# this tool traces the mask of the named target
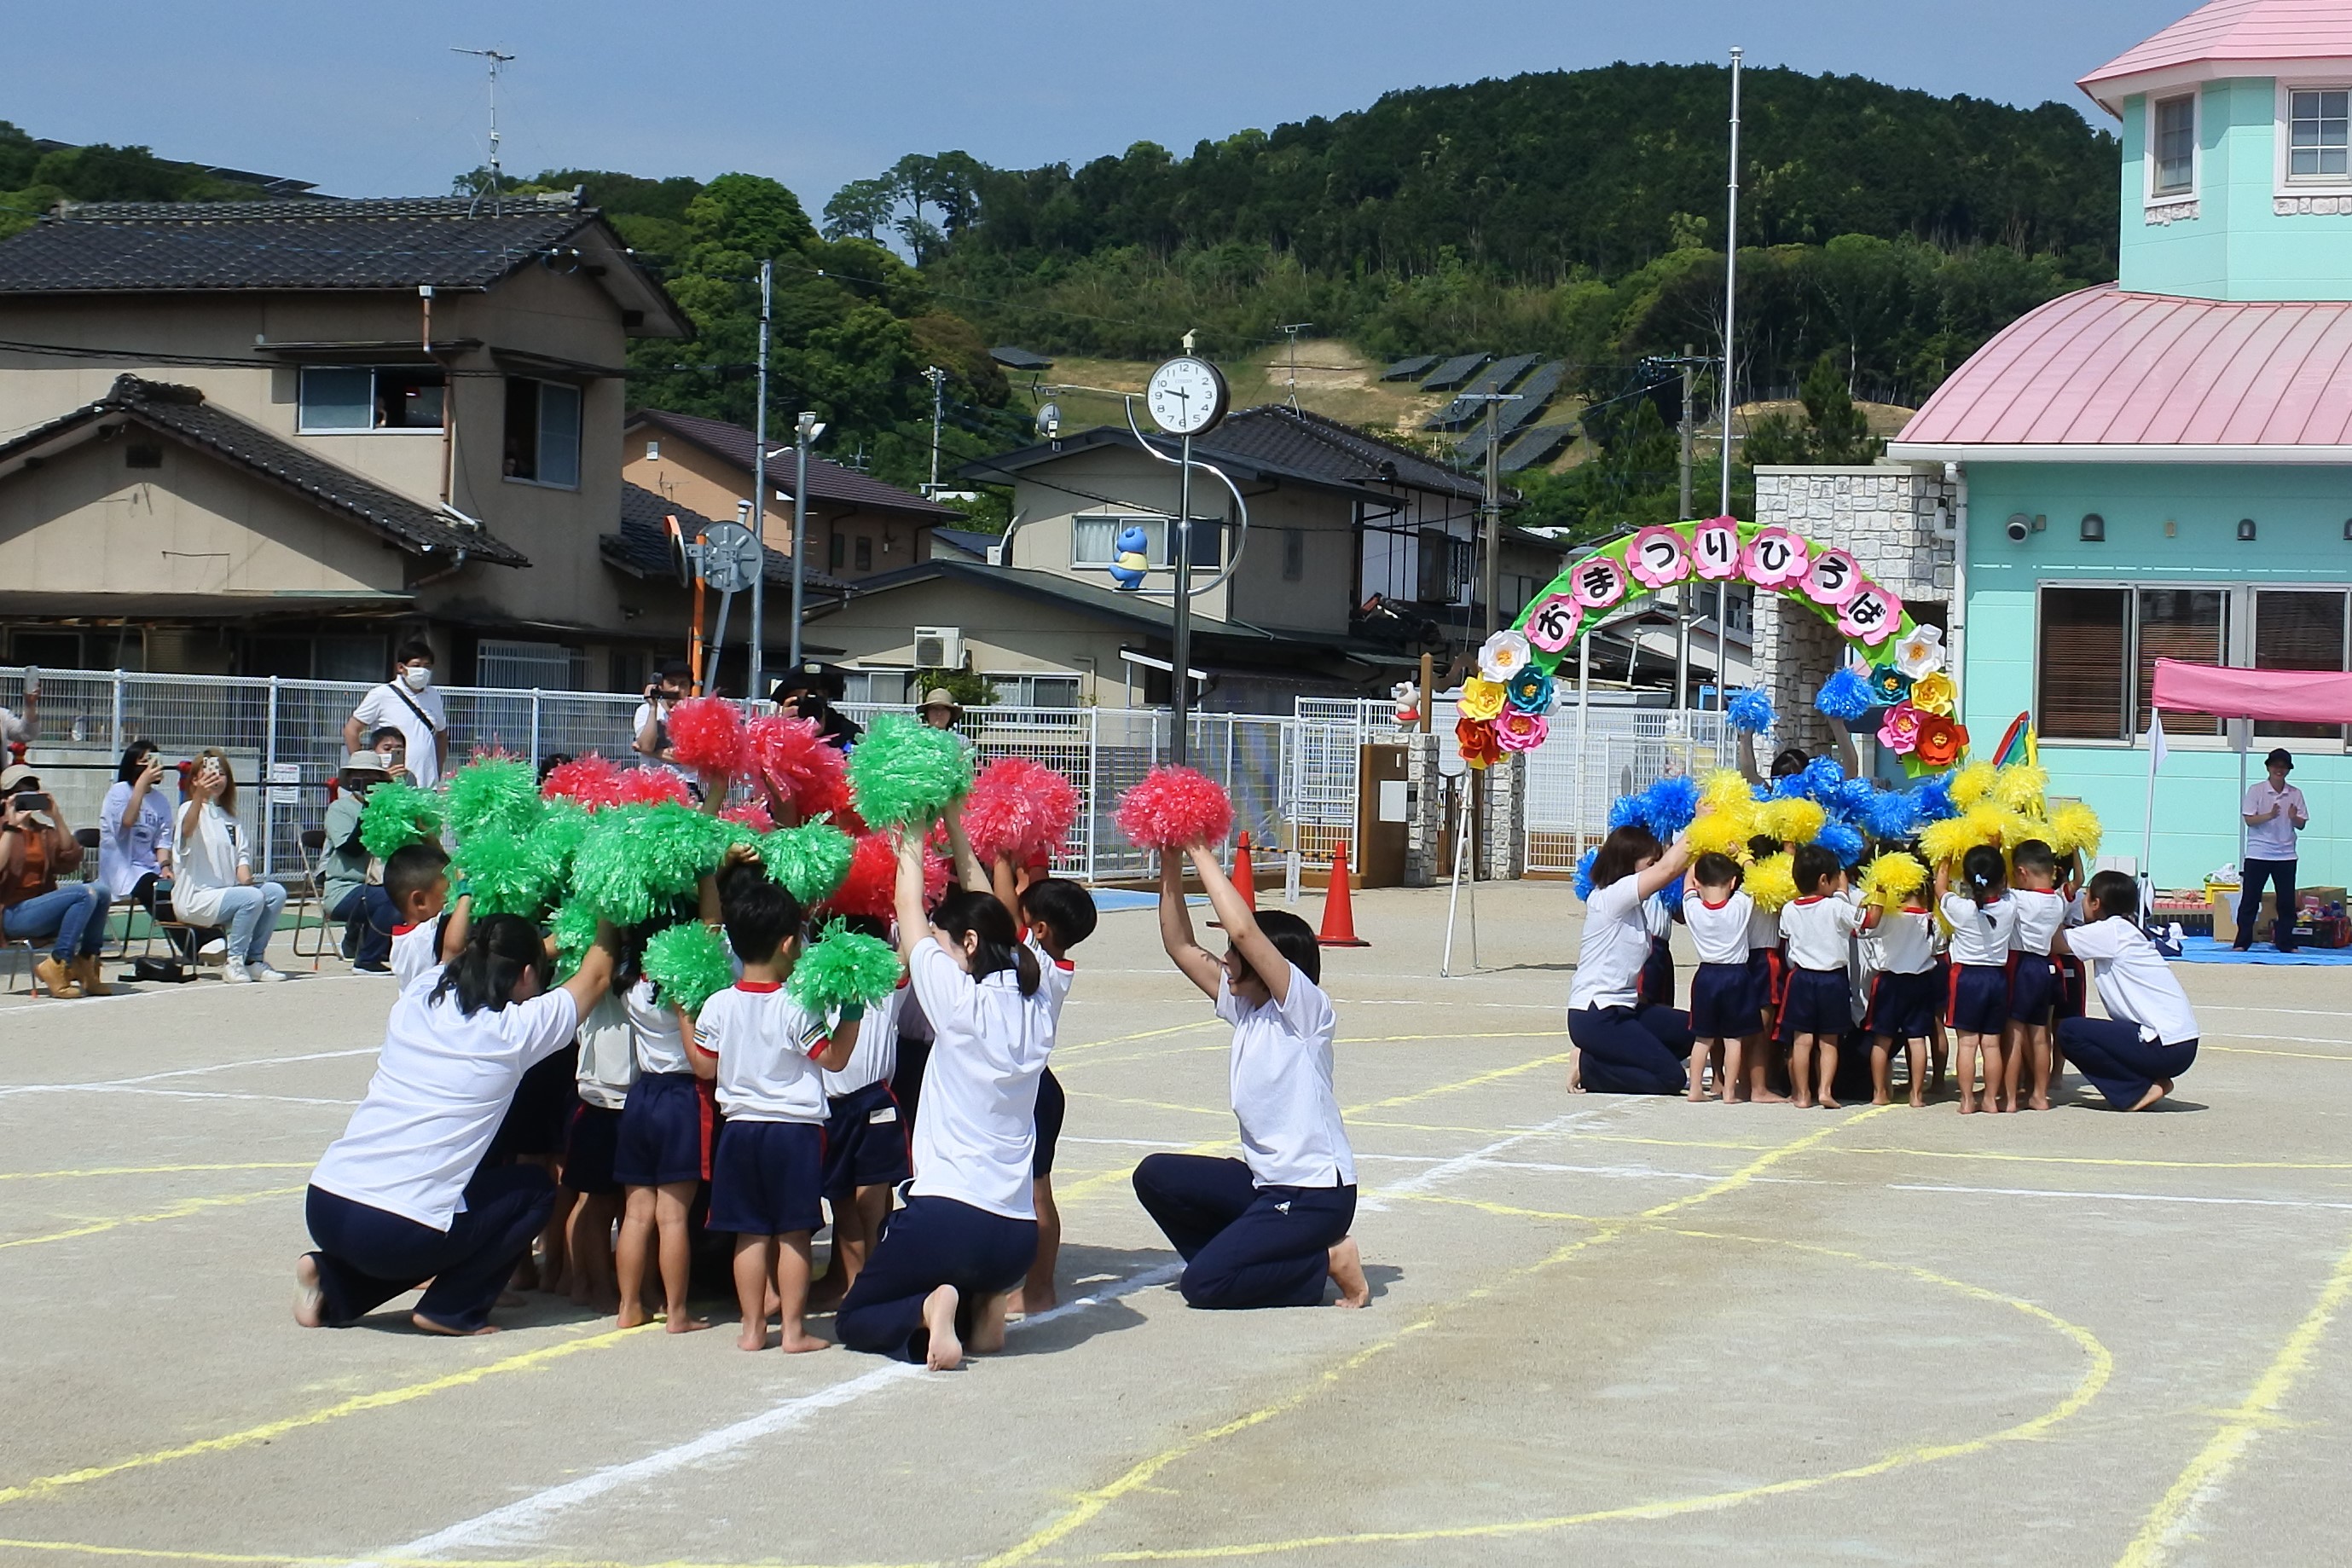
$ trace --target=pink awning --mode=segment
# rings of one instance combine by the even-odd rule
[[[2284,722],[2326,724],[2352,722],[2352,674],[2335,672],[2297,672],[2217,667],[2159,658],[2154,666],[2153,704],[2158,709]]]

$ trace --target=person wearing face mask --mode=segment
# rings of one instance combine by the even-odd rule
[[[449,753],[448,719],[439,693],[433,688],[434,654],[428,643],[412,639],[399,648],[392,678],[368,691],[342,727],[346,753],[360,751],[363,737],[384,727],[395,727],[404,736],[406,766],[417,787],[434,789],[446,768]]]

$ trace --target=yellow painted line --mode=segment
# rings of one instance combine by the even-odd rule
[[[1058,1062],[1078,1053],[1105,1047],[1170,1036],[1219,1026],[1222,1021],[1213,1017],[1181,1024],[1109,1037],[1097,1040],[1085,1041],[1056,1049],[1053,1058]]]
[[[65,1489],[185,1458],[230,1451],[270,1441],[291,1432],[325,1424],[355,1415],[399,1406],[509,1373],[530,1370],[583,1352],[602,1348],[633,1335],[660,1331],[655,1322],[630,1329],[617,1329],[548,1345],[488,1364],[395,1388],[358,1396],[297,1416],[278,1419],[232,1433],[163,1448],[108,1463],[37,1478],[0,1490],[0,1506],[47,1495]]]
[[[262,1170],[307,1169],[316,1166],[316,1160],[295,1162],[277,1162],[167,1165],[138,1166],[120,1166],[23,1172],[0,1172],[0,1181],[75,1179],[162,1174],[198,1173]]]
[[[214,1209],[301,1194],[307,1191],[307,1185],[247,1194],[185,1198],[162,1210],[142,1214],[118,1216],[89,1221],[64,1230],[0,1241],[0,1250],[66,1240],[102,1233],[118,1228],[170,1221]]]
[[[1558,1211],[1541,1210],[1441,1194],[1416,1191],[1378,1194],[1385,1201],[1420,1202],[1466,1207],[1502,1217],[1531,1218],[1601,1226],[1613,1222],[1601,1218]]]
[[[1346,1108],[1343,1116],[1391,1108],[1443,1094],[1454,1092],[1516,1076],[1542,1067],[1565,1064],[1570,1060],[1570,1052],[1563,1052],[1537,1058],[1456,1081]]]
[[[1370,1362],[1431,1328],[1465,1301],[1490,1295],[1495,1288],[1486,1285],[1438,1306],[1390,1336],[1362,1349],[1278,1400],[1222,1424],[1187,1437],[1136,1464],[1107,1484],[1081,1495],[1060,1517],[983,1563],[980,1568],[1010,1568],[1030,1562],[1093,1521],[1121,1499],[1147,1488],[1166,1468],[1223,1438],[1263,1425],[1292,1411]],[[1510,1271],[1504,1279],[1521,1278],[1552,1266],[1586,1249],[1622,1236],[1641,1221],[1658,1218],[1741,1188],[1767,1169],[1811,1147],[1846,1127],[1893,1107],[1871,1108],[1819,1128],[1771,1151],[1700,1192],[1657,1206],[1632,1220],[1614,1223],[1593,1235],[1566,1244],[1542,1260]],[[1197,1548],[1165,1555],[1251,1555],[1251,1548]]]
[[[2276,1413],[2300,1378],[2339,1308],[2352,1293],[2352,1249],[2347,1249],[2337,1260],[2315,1304],[2286,1339],[2274,1359],[2204,1447],[2180,1472],[2147,1517],[2138,1533],[2117,1560],[2116,1568],[2155,1568],[2187,1532],[2194,1509],[2202,1498],[2222,1483],[2263,1428],[2277,1423]]]

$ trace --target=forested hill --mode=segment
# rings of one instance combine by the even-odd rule
[[[1120,157],[1023,171],[979,171],[956,246],[1013,256],[1071,258],[1129,245],[1164,254],[1184,247],[1260,241],[1318,271],[1429,270],[1449,251],[1517,281],[1550,281],[1577,269],[1613,278],[1681,246],[1722,242],[1728,82],[1723,67],[1624,64],[1388,93],[1368,110],[1201,142],[1187,159],[1141,142]],[[1743,75],[1743,244],[1820,243],[1843,234],[1913,237],[1945,248],[1988,243],[2056,256],[2076,276],[2113,276],[2117,141],[2063,104],[2021,110],[1968,97],[1942,98],[1866,80],[1771,68]]]

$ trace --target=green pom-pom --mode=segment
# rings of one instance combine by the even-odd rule
[[[727,849],[742,829],[683,805],[666,803],[649,809],[637,831],[648,884],[659,894],[677,895],[693,892],[700,876],[716,872]]]
[[[526,839],[503,831],[479,831],[461,842],[454,857],[456,866],[464,878],[476,913],[482,915],[509,914],[536,919],[555,890],[545,862]]]
[[[444,821],[442,800],[438,795],[404,783],[388,780],[372,787],[362,812],[361,837],[362,846],[376,859],[385,859],[412,842],[439,838]]]
[[[555,913],[551,930],[557,946],[559,975],[567,977],[577,970],[595,938],[599,922],[597,912],[584,902],[574,901],[564,905]]]
[[[698,922],[685,922],[658,932],[646,943],[642,969],[658,988],[662,1000],[694,1015],[709,998],[734,984],[734,972],[727,946],[719,935]]]
[[[527,841],[532,853],[541,861],[548,887],[559,890],[569,883],[573,859],[590,827],[591,816],[585,810],[565,799],[547,802],[539,823],[531,829]]]
[[[510,758],[481,757],[453,772],[446,786],[447,820],[461,841],[478,833],[495,832],[519,838],[528,833],[539,820],[542,809],[533,769],[528,763]]]
[[[866,738],[851,753],[846,767],[859,816],[875,828],[929,824],[970,791],[974,779],[970,758],[952,733],[928,727],[904,716],[883,715],[874,718]]]
[[[823,821],[770,832],[756,840],[756,846],[770,876],[790,891],[805,910],[835,894],[846,878],[855,850],[854,841],[843,831]]]
[[[886,999],[898,986],[902,971],[897,951],[883,939],[844,930],[836,924],[801,955],[786,984],[792,998],[809,1013],[830,1014],[853,1006],[869,1006]]]
[[[742,830],[682,806],[666,804],[655,807],[615,807],[594,813],[572,860],[572,892],[621,927],[643,923],[676,898],[693,892],[700,876],[716,870],[728,846]]]

